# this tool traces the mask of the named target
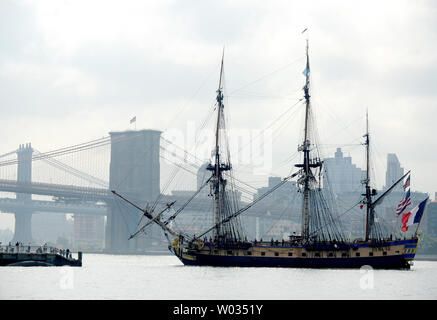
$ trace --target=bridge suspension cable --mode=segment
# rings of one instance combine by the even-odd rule
[[[50,165],[54,167],[62,170],[87,181],[104,187],[108,187],[108,182],[72,167],[54,158],[101,147],[135,137],[136,135],[128,136],[113,137],[109,136],[82,143],[45,152],[34,149],[36,151],[32,156],[31,161],[43,160]],[[175,155],[177,159],[172,160],[167,158],[161,154],[160,157],[172,163],[178,167],[194,175],[197,175],[197,171],[204,162],[188,151],[161,136],[161,139],[165,144],[160,146],[160,150],[170,152],[167,149],[169,145],[183,151],[185,155],[189,155],[192,162],[188,162],[186,158],[182,158],[181,156]],[[236,188],[241,191],[252,196],[256,193],[256,188],[234,177],[234,180],[242,184]],[[0,167],[15,165],[19,162],[17,158],[0,161]],[[0,156],[2,158],[13,154],[17,152],[17,149]]]
[[[0,158],[6,157],[10,155],[12,155],[17,153],[17,150],[16,150],[9,152],[2,155],[0,155]]]
[[[101,179],[88,174],[84,172],[78,170],[60,161],[53,158],[43,158],[42,160],[54,167],[62,170],[75,176],[79,178],[81,178],[87,181],[107,188],[109,186],[108,182]],[[35,149],[36,153],[38,154],[42,154],[42,153]]]
[[[56,157],[73,153],[100,147],[107,145],[111,143],[110,137],[106,137],[95,140],[75,145],[54,150],[47,152],[42,153],[38,153],[32,156],[32,161]],[[18,164],[18,159],[14,159],[12,160],[0,161],[0,167],[5,166]]]

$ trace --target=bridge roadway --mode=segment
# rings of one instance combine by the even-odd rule
[[[124,202],[106,189],[81,187],[68,185],[28,182],[19,182],[12,180],[0,180],[0,192],[8,192],[20,194],[34,194],[54,197],[56,201],[33,200],[17,196],[17,199],[5,198],[0,198],[0,212],[15,212],[15,228],[14,237],[24,242],[31,242],[31,217],[33,212],[43,212],[103,215],[109,217],[113,214],[113,210],[120,206],[116,202]],[[246,214],[253,218],[260,217],[270,220],[280,216],[286,210],[293,210],[283,205],[276,203],[272,205],[258,204],[248,210]],[[191,201],[184,209],[192,212],[184,217],[192,222],[194,212],[207,212],[211,210],[212,203],[210,197],[200,196]],[[164,195],[158,203],[158,210],[166,204],[176,200],[173,208],[177,210],[187,203],[189,196],[183,195]],[[122,192],[124,196],[141,207],[146,207],[144,196],[130,192]],[[127,205],[125,218],[130,216],[131,222],[135,224],[139,221],[131,213],[137,211]],[[113,237],[114,229],[105,228],[105,237]],[[123,240],[127,241],[128,233],[118,232],[123,236]],[[126,252],[125,249],[117,251],[111,248],[112,252]],[[244,207],[247,203],[240,203],[240,207]],[[122,211],[117,210],[117,216]]]
[[[10,180],[0,179],[0,191],[17,193],[34,194],[52,196],[63,198],[74,198],[87,201],[105,201],[112,200],[114,197],[108,189],[85,187],[43,183],[31,182],[18,182],[14,180]]]
[[[66,201],[42,201],[32,200],[32,202],[14,201],[16,199],[0,199],[0,210],[4,212],[3,208],[12,208],[25,207],[35,211],[39,211],[45,207],[48,211],[64,213],[66,212],[73,213],[85,212],[89,207],[88,214],[93,214],[102,215],[102,210],[106,210],[105,204],[95,204],[103,202],[109,204],[118,199],[118,198],[107,189],[55,184],[31,182],[18,182],[14,180],[10,180],[0,179],[0,192],[9,192],[53,196]],[[286,209],[277,203],[274,207],[258,204],[249,209],[251,216],[265,216],[268,211],[273,214]],[[161,206],[176,200],[174,208],[176,210],[186,203],[188,197],[175,196],[171,195],[164,195],[159,203]],[[209,208],[205,203],[209,199],[194,198],[185,209],[195,211],[204,211]],[[124,196],[141,206],[145,206],[145,200],[139,200],[139,194],[125,192]],[[239,207],[242,207],[248,203],[241,203]],[[56,208],[60,208],[58,212]]]
[[[34,148],[29,143],[20,145],[19,149],[9,154],[17,153],[16,161],[1,163],[4,165],[17,164],[17,180],[10,180],[0,179],[0,192],[16,193],[16,199],[6,199],[0,200],[0,211],[9,211],[15,215],[15,227],[14,238],[19,241],[28,242],[31,238],[31,230],[32,214],[40,210],[72,214],[82,212],[101,214],[104,209],[106,218],[105,241],[105,248],[113,252],[120,252],[125,253],[133,250],[144,249],[144,239],[138,239],[128,242],[128,236],[137,228],[138,218],[141,214],[138,210],[126,204],[107,189],[99,188],[32,182],[32,162],[42,157],[33,157]],[[160,165],[159,158],[161,132],[156,130],[147,130],[110,132],[111,152],[110,162],[109,185],[124,186],[117,191],[140,207],[145,207],[148,202],[153,203],[159,193],[160,180],[159,171]],[[181,214],[180,218],[190,220],[197,219],[197,213],[207,213],[211,211],[212,202],[210,197],[202,196],[197,197],[185,206],[191,195],[189,191],[170,195],[163,195],[158,203],[157,210],[164,208],[167,203],[177,201],[173,207],[176,211],[183,206],[191,213]],[[286,208],[276,203],[257,205],[245,214],[253,217],[259,217],[276,216]],[[43,158],[49,158],[84,147],[88,148],[95,145],[95,141],[90,144],[84,144],[78,145],[73,148],[63,148],[54,152],[46,153]],[[60,163],[49,164],[76,176],[78,175],[88,181],[95,181],[95,178],[88,180],[80,171]],[[31,199],[31,194],[53,197],[55,201],[38,202]],[[162,235],[161,229],[155,227],[157,234]],[[106,206],[97,209],[96,205]],[[242,208],[246,203],[239,203]],[[149,233],[154,233],[153,226]],[[109,142],[106,138],[105,143]]]
[[[29,201],[23,201],[12,198],[0,198],[0,211],[5,212],[17,212],[17,210],[28,210],[36,212],[44,212],[69,213],[99,215],[103,216],[106,215],[107,210],[107,206],[104,204],[84,203],[78,202],[70,203],[68,202],[52,201],[35,200]]]

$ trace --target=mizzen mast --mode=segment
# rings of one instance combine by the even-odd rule
[[[371,238],[372,231],[375,225],[375,207],[382,202],[385,197],[411,172],[409,171],[401,177],[389,188],[383,193],[375,200],[372,200],[372,196],[377,196],[377,190],[370,187],[370,139],[368,121],[368,114],[366,111],[366,133],[363,137],[366,139],[364,144],[366,147],[366,178],[362,182],[365,186],[365,193],[361,195],[365,197],[363,201],[366,205],[366,214],[365,237],[365,241],[369,241]]]

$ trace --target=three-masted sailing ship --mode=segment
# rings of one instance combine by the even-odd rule
[[[248,205],[240,209],[235,209],[231,204],[226,175],[232,168],[229,158],[223,159],[220,144],[220,130],[224,129],[223,76],[223,57],[221,64],[220,79],[216,99],[217,120],[215,129],[215,144],[213,160],[206,169],[212,174],[205,183],[210,185],[213,204],[213,225],[198,236],[189,235],[173,230],[170,223],[181,210],[166,219],[162,215],[173,203],[169,204],[160,212],[156,214],[140,207],[113,191],[117,195],[139,209],[149,221],[138,230],[132,237],[141,232],[144,228],[153,223],[161,227],[169,242],[169,250],[186,265],[207,266],[283,267],[326,268],[357,268],[366,265],[376,268],[409,268],[417,251],[419,239],[417,232],[409,238],[397,239],[381,236],[375,223],[375,208],[410,172],[401,177],[381,195],[376,198],[376,190],[371,188],[369,169],[369,154],[370,136],[368,130],[368,119],[365,140],[367,167],[365,178],[362,182],[366,190],[362,195],[361,205],[366,207],[365,239],[352,241],[345,238],[336,222],[321,187],[321,180],[323,162],[318,155],[314,155],[314,143],[310,128],[313,126],[311,114],[310,75],[308,44],[307,39],[306,50],[306,67],[304,73],[306,80],[303,88],[305,105],[304,134],[302,144],[297,148],[302,154],[303,161],[295,165],[297,172],[284,179],[280,183]],[[243,234],[239,216],[257,202],[261,201],[269,194],[294,177],[297,177],[297,185],[302,196],[301,220],[301,234],[290,236],[287,241],[273,242],[247,241]],[[205,240],[208,235],[210,240]]]

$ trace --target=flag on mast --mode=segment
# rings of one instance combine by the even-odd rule
[[[409,175],[403,187],[404,188],[404,192],[409,186],[410,188],[410,175]]]
[[[405,194],[403,198],[399,204],[397,208],[396,212],[399,216],[411,203],[411,200],[410,191],[409,189]]]
[[[398,205],[398,206],[396,210],[396,214],[399,215],[411,204],[410,189],[410,175],[409,175],[405,182],[404,186],[403,186],[405,194],[404,195],[404,196]]]
[[[402,225],[401,230],[404,232],[408,231],[408,227],[416,223],[420,223],[420,221],[423,215],[429,197],[417,205],[418,206],[414,207],[410,212],[402,214]]]
[[[136,116],[135,116],[130,120],[130,124],[134,123],[135,121],[136,123]]]

